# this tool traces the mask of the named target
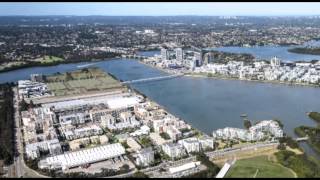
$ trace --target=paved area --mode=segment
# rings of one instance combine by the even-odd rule
[[[119,170],[120,168],[121,167],[126,164],[129,165],[130,170],[135,168],[135,166],[130,160],[126,160],[122,159],[122,160],[117,159],[116,161],[112,159],[111,159],[109,160],[108,160],[96,163],[91,164],[88,168],[83,168],[79,167],[70,169],[66,171],[66,173],[75,172],[82,172],[94,174],[94,173],[98,173],[102,171],[102,168],[111,169],[115,169]]]
[[[17,88],[13,88],[14,94],[14,110],[15,130],[15,140],[16,146],[15,151],[16,149],[16,155],[14,159],[14,163],[11,168],[10,176],[8,177],[41,177],[43,178],[48,177],[42,175],[35,171],[27,167],[24,161],[23,156],[24,149],[23,146],[23,139],[21,131],[21,121],[20,114],[18,109],[19,97],[17,92]]]

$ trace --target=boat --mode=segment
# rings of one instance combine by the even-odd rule
[[[97,64],[95,63],[89,63],[91,64],[78,65],[77,68],[82,68],[91,66]]]
[[[247,117],[247,114],[243,113],[243,115],[242,113],[240,117]]]

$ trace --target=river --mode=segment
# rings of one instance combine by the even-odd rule
[[[288,52],[288,48],[289,49],[297,47],[304,47],[308,46],[319,47],[320,43],[320,41],[312,40],[314,41],[308,41],[301,45],[281,46],[264,46],[244,47],[238,47],[234,46],[228,47],[210,48],[208,49],[213,49],[226,52],[239,53],[247,53],[251,54],[257,58],[258,59],[270,60],[272,57],[276,56],[283,61],[303,61],[320,60],[320,55],[316,55],[300,54],[296,53]]]
[[[314,55],[300,54],[288,52],[287,50],[296,46],[282,46],[278,47],[272,46],[265,46],[261,47],[229,47],[213,48],[220,51],[236,53],[248,53],[253,55],[258,59],[262,59],[269,60],[273,57],[276,56],[283,61],[303,61],[320,60],[320,56],[318,55]]]
[[[316,126],[315,122],[309,119],[305,113],[309,111],[320,111],[319,88],[312,87],[294,86],[266,83],[249,82],[234,80],[222,80],[205,78],[187,77],[182,77],[173,79],[131,85],[136,89],[166,108],[171,113],[185,120],[193,126],[208,134],[219,128],[223,128],[227,126],[243,128],[243,122],[240,115],[246,113],[249,119],[255,122],[260,120],[264,120],[276,118],[281,120],[284,125],[284,129],[287,134],[295,137],[293,129],[299,125]],[[124,80],[132,80],[163,75],[166,73],[137,62],[139,61],[124,59],[115,59],[111,60],[98,62],[94,65],[114,75],[119,79]],[[67,64],[63,64],[55,66],[27,68],[4,73],[0,73],[0,82],[15,81],[22,79],[29,79],[31,73],[51,74],[57,72],[64,72],[77,69],[78,65],[87,64],[83,63]],[[300,143],[308,154],[315,156],[320,160],[320,156],[304,143]]]

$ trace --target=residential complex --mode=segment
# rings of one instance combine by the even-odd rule
[[[167,156],[173,161],[183,158],[193,157],[195,153],[211,151],[215,149],[215,140],[212,138],[194,129],[186,122],[164,110],[161,106],[137,93],[118,85],[117,88],[107,93],[90,93],[78,94],[74,90],[74,94],[59,96],[56,89],[64,84],[69,84],[68,80],[61,82],[53,82],[48,86],[47,82],[38,82],[38,78],[30,83],[23,83],[23,86],[18,86],[18,94],[25,103],[35,102],[34,106],[28,106],[21,113],[23,132],[24,148],[26,161],[37,160],[39,169],[61,170],[65,173],[74,172],[80,172],[82,168],[90,166],[99,166],[97,164],[115,164],[109,168],[117,170],[125,164],[129,164],[130,170],[136,166],[136,168],[148,168],[159,164]],[[51,96],[28,96],[21,89],[28,90],[36,85],[42,85],[48,92],[52,93]],[[88,72],[80,71],[71,72],[71,77],[82,73],[82,77]],[[181,176],[172,169],[168,168],[167,172],[173,176]],[[99,71],[95,68],[87,70],[93,73]],[[198,166],[194,166],[193,171],[195,172],[199,171]],[[76,86],[81,88],[81,83]],[[103,78],[109,78],[105,74]],[[160,157],[155,155],[161,153]]]
[[[194,75],[201,74],[206,74],[206,76],[214,77],[231,78],[243,80],[250,80],[274,82],[307,85],[314,85],[319,86],[320,82],[320,61],[308,62],[281,62],[280,58],[274,57],[269,60],[260,60],[256,59],[248,61],[244,60],[237,60],[235,56],[234,59],[224,62],[220,62],[214,59],[215,54],[220,52],[200,49],[197,50],[177,51],[179,55],[179,58],[172,56],[169,58],[164,58],[161,53],[161,58],[157,55],[144,59],[143,62],[162,69],[168,70],[172,73],[182,73]],[[168,54],[169,49],[162,49],[161,52],[165,52]],[[185,55],[181,56],[181,51]]]
[[[219,129],[215,131],[213,131],[212,136],[216,139],[222,139],[227,140],[234,139],[232,140],[253,141],[257,141],[261,140],[265,138],[275,137],[278,138],[283,137],[283,131],[282,129],[276,121],[272,120],[264,120],[251,127],[247,130],[245,129],[233,128],[227,127],[223,129]]]

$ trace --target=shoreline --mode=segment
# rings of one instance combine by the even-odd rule
[[[313,87],[318,88],[320,87],[320,83],[319,85],[308,84],[304,83],[295,83],[285,82],[277,81],[259,80],[253,80],[243,79],[227,77],[219,77],[215,76],[209,77],[205,75],[199,74],[185,74],[184,76],[190,77],[203,78],[219,79],[224,80],[233,80],[249,82],[262,83],[277,84],[293,86],[298,86]]]
[[[320,51],[319,50],[316,52],[309,52],[313,50],[312,49],[303,47],[296,47],[294,48],[293,48],[286,50],[291,53],[306,55],[311,55],[318,56],[320,55]]]
[[[176,73],[169,71],[171,70],[167,70],[156,66],[154,66],[150,64],[148,64],[142,61],[138,60],[136,61],[138,62],[145,65],[154,69],[156,69],[160,71],[171,75],[175,74]],[[131,60],[130,58],[127,59]],[[135,59],[131,59],[133,60],[135,60]]]
[[[283,85],[294,86],[311,87],[318,88],[320,87],[320,83],[319,85],[302,83],[294,83],[277,81],[259,80],[255,80],[243,79],[228,77],[220,77],[216,76],[208,77],[207,75],[201,74],[192,74],[184,73],[184,76],[189,77],[202,78],[206,78],[222,80],[233,80],[249,82],[260,83],[278,84]],[[144,61],[139,61],[139,62],[152,68],[154,68],[163,72],[170,74],[175,74],[174,72],[166,71],[162,68],[157,67],[143,62]]]
[[[212,137],[208,134],[199,129],[194,127],[194,125],[193,125],[189,122],[179,116],[175,114],[174,114],[165,107],[157,102],[153,99],[132,86],[131,86],[128,84],[124,86],[127,87],[125,88],[131,89],[136,93],[142,96],[147,100],[145,101],[149,101],[156,104],[157,105],[162,109],[169,113],[180,120],[182,120],[192,126],[190,127],[196,131],[200,132],[203,135]],[[149,64],[144,63],[140,61],[137,62],[139,62],[146,65],[151,67],[155,69],[155,67]],[[167,72],[160,68],[156,68],[157,69],[163,72],[168,73],[170,72]],[[120,82],[120,80],[114,76],[114,75],[109,72],[114,78]],[[169,73],[171,74],[173,74],[174,73]]]
[[[2,69],[0,70],[0,74],[3,73],[4,73],[17,70],[30,68],[37,67],[45,67],[56,66],[64,64],[68,64],[90,62],[97,62],[108,61],[114,59],[118,59],[122,57],[108,57],[110,58],[98,59],[84,60],[66,61],[67,60],[63,61],[50,63],[42,64],[38,62],[30,63],[31,64],[26,64],[19,66],[14,66],[7,68]]]
[[[195,74],[184,73],[184,76],[189,77],[202,78],[206,78],[222,80],[235,80],[248,82],[263,83],[276,84],[292,86],[310,87],[319,88],[320,86],[320,84],[316,85],[317,84],[298,83],[294,83],[278,81],[260,80],[256,80],[242,79],[223,76],[213,76],[209,77],[206,75],[202,74],[198,73],[200,74],[195,73]],[[176,73],[169,70],[164,69],[159,67],[148,64],[142,61],[137,61],[139,62],[150,67],[161,71],[169,74],[176,74]]]

